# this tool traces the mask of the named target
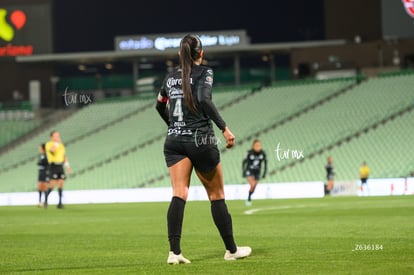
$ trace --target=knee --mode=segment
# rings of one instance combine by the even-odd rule
[[[224,190],[217,190],[213,192],[209,192],[208,195],[209,200],[212,201],[218,200],[225,199]]]
[[[188,195],[188,189],[174,189],[173,192],[173,196],[178,197],[185,201],[187,201]]]

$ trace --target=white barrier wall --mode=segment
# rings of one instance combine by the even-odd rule
[[[172,193],[171,187],[164,187],[162,188],[117,189],[103,190],[92,190],[64,191],[63,204],[69,204],[110,203],[148,202],[153,202],[170,201]],[[331,196],[357,195],[362,196],[412,195],[414,194],[414,178],[396,178],[394,179],[369,179],[368,184],[366,189],[361,191],[359,181],[346,181],[336,182]],[[260,183],[257,187],[252,199],[275,199],[298,198],[320,198],[324,196],[324,182],[299,182],[297,183]],[[0,206],[29,205],[36,205],[38,201],[38,192],[29,192],[17,193],[0,193]],[[229,185],[225,186],[226,200],[246,200],[249,188],[249,184],[240,184],[238,185]],[[208,200],[205,190],[202,186],[191,186],[188,201]],[[49,200],[49,205],[55,205],[58,201],[58,196],[57,191],[53,191],[50,195]]]
[[[331,195],[334,196],[358,195],[359,196],[376,196],[399,195],[414,195],[414,178],[390,178],[388,179],[368,179],[367,184],[364,186],[361,185],[360,181],[339,181],[335,182],[333,190],[331,191]]]
[[[63,191],[63,204],[107,203],[149,202],[171,201],[172,191],[171,187],[165,187],[161,188],[118,189],[102,190],[91,190]],[[262,183],[258,185],[253,196],[254,199],[300,198],[308,198],[323,197],[324,193],[323,182],[304,182],[300,183],[286,183],[270,184]],[[25,192],[23,193],[0,193],[0,205],[36,205],[38,201],[38,192]],[[229,185],[225,186],[226,200],[243,200],[247,199],[249,187],[248,183],[240,185]],[[208,200],[205,190],[202,186],[191,186],[188,200],[192,201],[201,200]],[[58,194],[54,190],[49,197],[49,205],[57,204],[58,200]]]

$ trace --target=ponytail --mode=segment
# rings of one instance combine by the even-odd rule
[[[187,107],[191,112],[195,113],[197,109],[192,93],[190,80],[191,70],[194,61],[201,57],[201,53],[202,47],[200,39],[196,36],[192,35],[187,35],[181,40],[180,47],[180,52],[179,59],[181,71],[182,84],[182,88],[184,96],[184,101]]]

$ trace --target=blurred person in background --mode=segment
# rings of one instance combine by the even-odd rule
[[[334,179],[335,173],[333,163],[333,157],[331,156],[330,155],[327,159],[327,163],[325,166],[326,173],[326,177],[327,181],[325,187],[325,194],[328,195],[329,195],[332,190],[334,186]]]
[[[37,163],[38,169],[38,177],[37,188],[39,196],[38,207],[43,207],[46,202],[46,199],[48,191],[49,171],[49,167],[45,149],[45,145],[43,142],[39,147],[39,154]],[[44,202],[42,202],[42,194],[44,194]]]
[[[369,194],[368,179],[369,176],[371,171],[366,162],[365,160],[360,167],[359,171],[360,181],[360,190],[362,194],[366,194],[367,195]]]
[[[262,178],[265,178],[267,170],[267,160],[266,153],[262,149],[260,140],[256,139],[253,142],[252,147],[247,153],[242,163],[243,176],[246,177],[250,187],[246,203],[247,207],[251,205],[251,197],[254,192],[257,185],[260,179],[262,167],[263,167],[263,170]],[[262,165],[263,162],[263,166]]]
[[[65,147],[61,140],[59,132],[53,130],[50,135],[50,141],[46,143],[45,147],[48,161],[49,165],[49,175],[50,179],[49,184],[48,194],[46,197],[45,208],[48,204],[48,197],[51,192],[57,184],[58,188],[59,200],[57,207],[61,210],[63,208],[62,199],[63,195],[64,181],[66,179],[65,170],[66,167],[66,172],[68,175],[71,171],[67,156]]]

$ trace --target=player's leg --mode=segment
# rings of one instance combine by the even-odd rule
[[[46,198],[48,189],[48,185],[46,181],[42,181],[41,183],[40,181],[40,188],[39,188],[41,193],[43,193],[44,197],[44,201],[42,205],[44,206],[46,202]],[[39,193],[39,198],[41,198],[41,196]]]
[[[185,205],[187,199],[192,169],[192,164],[189,158],[184,158],[173,165],[169,167],[169,171],[173,190],[173,196],[168,209],[167,216],[168,236],[170,247],[170,251],[167,263],[171,264],[188,263],[191,262],[182,256],[180,244]]]
[[[58,186],[58,192],[59,198],[59,202],[57,207],[59,208],[63,208],[62,199],[63,195],[64,179],[61,178],[57,180]]]
[[[204,186],[207,192],[208,197],[211,202],[211,211],[214,222],[219,231],[226,248],[226,252],[224,258],[227,260],[233,260],[249,256],[251,252],[251,247],[237,247],[234,240],[233,231],[232,220],[225,202],[223,173],[221,163],[218,163],[215,169],[209,172],[201,172],[196,170],[197,175]]]
[[[42,188],[44,195],[44,207],[47,207],[47,202],[48,192],[49,180],[46,176],[45,182],[43,184],[43,188]]]
[[[51,179],[49,182],[49,184],[47,194],[47,199],[48,197],[55,187],[57,183],[57,179]]]
[[[37,184],[38,196],[38,207],[42,207],[42,203],[41,199],[42,195],[42,182],[40,181],[39,180]]]
[[[50,179],[47,184],[45,194],[45,200],[44,204],[45,210],[48,206],[48,199],[50,194],[54,188],[55,184],[56,184],[56,180]]]
[[[327,183],[327,193],[330,194],[332,190],[334,185],[334,181],[333,179],[329,179]]]
[[[361,178],[361,188],[362,194],[363,196],[367,196],[369,194],[369,190],[367,184],[367,178]]]
[[[258,181],[255,177],[255,176],[251,175],[253,176],[248,176],[247,179],[250,186],[249,191],[248,199],[249,203],[251,201],[251,197],[254,192],[256,187],[258,183]]]

